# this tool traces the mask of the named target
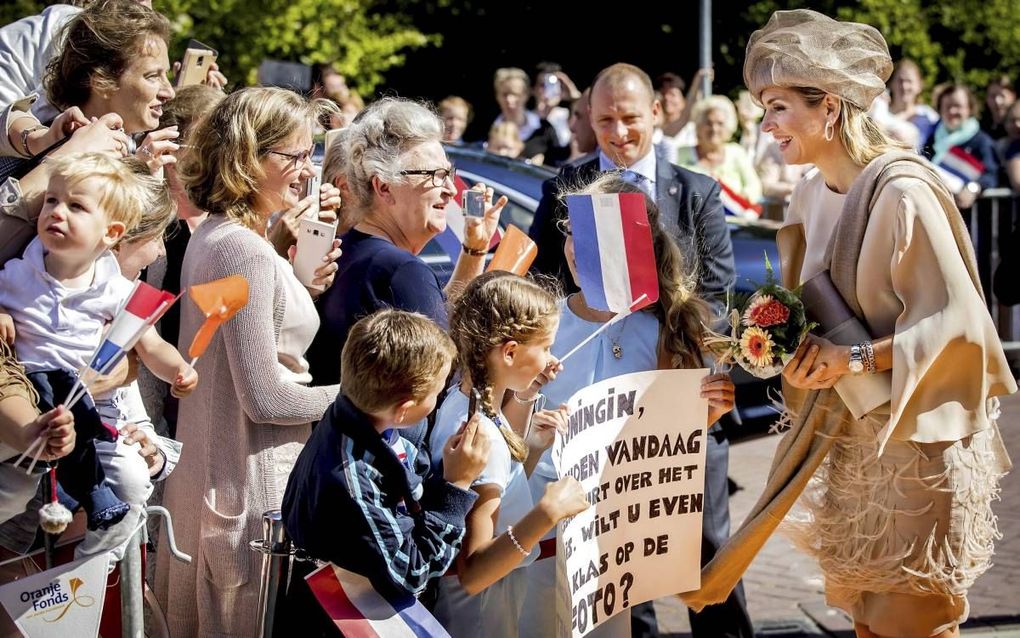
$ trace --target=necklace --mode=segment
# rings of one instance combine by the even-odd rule
[[[609,337],[611,344],[611,350],[614,358],[618,360],[622,359],[623,353],[623,348],[619,341],[622,335],[626,318],[620,321],[620,328],[615,336],[607,332],[607,336]]]

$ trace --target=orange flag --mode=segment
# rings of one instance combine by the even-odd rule
[[[522,231],[513,225],[509,225],[486,271],[502,270],[524,277],[537,255],[537,245]]]
[[[217,329],[220,325],[231,318],[248,303],[249,295],[248,281],[241,275],[237,274],[203,284],[191,286],[188,293],[207,318],[194,337],[189,350],[189,356],[195,360],[204,353]]]

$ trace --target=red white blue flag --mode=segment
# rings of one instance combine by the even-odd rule
[[[974,156],[959,147],[952,147],[942,158],[936,166],[937,170],[946,186],[954,193],[959,193],[971,182],[977,182],[985,170],[984,164]]]
[[[463,192],[470,189],[467,184],[458,174],[454,180],[457,192],[455,197],[445,208],[447,226],[443,232],[436,236],[436,240],[450,258],[452,262],[456,263],[460,256],[464,239],[465,217],[463,206]],[[490,250],[500,242],[501,232],[498,228],[490,243]]]
[[[578,275],[587,306],[592,308],[620,313],[638,310],[657,301],[659,296],[657,271],[650,227],[645,204],[645,195],[637,193],[620,193],[593,195],[574,195],[566,197]],[[644,299],[635,307],[634,302],[643,295]]]
[[[328,563],[307,576],[306,582],[323,609],[346,638],[450,638],[447,632],[413,595],[402,601],[389,601],[375,590],[368,579],[362,576]]]
[[[135,287],[126,304],[118,313],[104,339],[89,364],[89,368],[101,374],[109,372],[137,342],[148,328],[153,325],[177,299],[174,295],[155,288],[141,281],[137,281]]]
[[[761,214],[761,206],[753,204],[750,200],[740,195],[735,191],[720,180],[717,180],[720,187],[720,199],[727,215],[745,218],[757,219]]]

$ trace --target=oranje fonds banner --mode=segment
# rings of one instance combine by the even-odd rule
[[[41,573],[26,577],[0,587],[0,602],[24,635],[30,638],[66,638],[70,636],[95,637],[98,633],[103,606],[109,556],[105,554],[69,563]]]

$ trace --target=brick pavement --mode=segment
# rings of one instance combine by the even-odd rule
[[[838,635],[852,627],[842,612],[827,607],[824,602],[822,577],[814,561],[794,548],[781,534],[773,535],[748,571],[744,580],[750,612],[761,636],[801,636]],[[998,544],[993,567],[971,588],[970,595],[972,621],[965,626],[967,636],[1020,636],[1020,468],[1002,480],[1002,500],[994,506],[1003,538]],[[753,506],[768,470],[778,439],[777,435],[742,440],[730,447],[730,476],[743,488],[731,497],[731,517],[735,526]],[[1007,448],[1016,463],[1020,464],[1020,393],[1003,400],[1003,414],[999,424]],[[656,601],[661,633],[678,638],[690,635],[686,608],[675,598]]]

